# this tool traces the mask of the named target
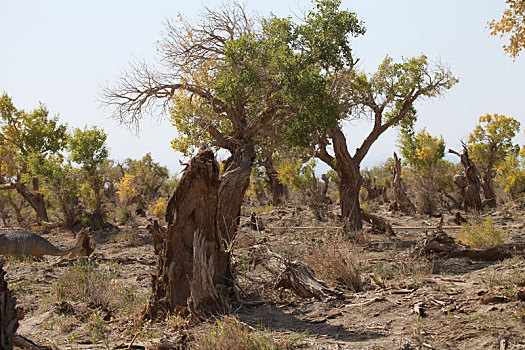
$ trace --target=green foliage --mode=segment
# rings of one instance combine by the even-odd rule
[[[339,9],[341,2],[337,0],[320,0],[314,2],[314,9],[307,13],[302,23],[296,24],[289,19],[282,19],[271,17],[263,22],[263,33],[268,47],[271,51],[269,62],[276,70],[283,86],[283,98],[294,107],[293,113],[284,122],[286,139],[290,144],[308,147],[310,143],[310,134],[315,133],[322,133],[328,128],[337,125],[339,117],[338,109],[340,104],[332,95],[330,91],[331,74],[338,70],[351,66],[353,62],[349,38],[364,34],[365,30],[362,22],[358,20],[355,13]]]
[[[402,125],[412,126],[416,118],[416,111],[412,104],[418,97],[435,97],[440,95],[457,83],[458,79],[448,70],[440,66],[430,67],[426,55],[421,56],[404,60],[400,63],[394,63],[393,59],[387,56],[379,66],[376,73],[369,75],[363,72],[355,71],[350,75],[346,85],[346,89],[343,97],[349,105],[354,106],[363,105],[370,108],[382,106],[383,124],[393,119]]]
[[[453,182],[453,178],[455,174],[460,174],[463,170],[461,163],[454,163],[444,159],[442,159],[437,162],[436,167],[434,173],[433,180],[438,187],[445,191],[454,191],[458,188]]]
[[[392,179],[392,172],[394,161],[392,157],[390,157],[386,160],[370,168],[364,168],[361,172],[364,181],[369,180],[373,183],[375,183],[381,186],[390,186]]]
[[[424,128],[415,134],[413,130],[409,128],[402,128],[398,142],[401,154],[407,163],[412,167],[424,173],[427,173],[434,169],[439,161],[444,157],[445,143],[442,137],[438,138],[431,136]]]
[[[493,114],[488,114],[483,116],[479,117],[479,123],[469,136],[468,145],[468,150],[471,157],[474,161],[481,169],[483,173],[489,172],[503,160],[507,155],[512,153],[517,154],[519,150],[518,146],[512,143],[512,141],[519,129],[520,123],[511,117],[507,117],[503,115]]]
[[[509,193],[515,199],[521,196],[525,195],[525,160],[520,151],[520,156],[512,153],[507,156],[498,166],[496,180],[503,186],[505,191]]]
[[[277,176],[280,182],[291,189],[295,192],[304,192],[311,187],[312,183],[316,180],[314,170],[316,163],[314,158],[310,159],[309,161],[305,162],[300,159],[284,158],[276,162]]]
[[[457,239],[464,244],[467,244],[474,248],[486,248],[504,244],[504,237],[508,235],[508,232],[499,229],[495,226],[492,218],[487,218],[482,224],[478,226],[467,224],[463,226]]]
[[[70,157],[72,161],[80,165],[83,170],[90,176],[95,176],[99,165],[107,159],[109,154],[106,143],[107,135],[104,131],[95,127],[88,129],[86,126],[83,130],[78,128],[74,130],[68,141],[68,149],[70,153]]]
[[[0,154],[3,158],[2,165],[2,174],[9,176],[15,176],[20,171],[23,173],[27,172],[25,165],[29,157],[38,157],[43,159],[51,154],[58,153],[64,149],[66,142],[66,133],[67,125],[58,123],[58,117],[49,118],[49,113],[43,105],[29,113],[18,109],[13,105],[12,100],[5,92],[0,98],[0,109],[1,113],[0,124]]]
[[[133,179],[132,183],[135,194],[143,198],[147,202],[155,200],[159,197],[160,193],[159,192],[162,187],[169,179],[169,171],[166,166],[161,166],[160,163],[153,161],[150,153],[146,153],[141,160],[126,159],[124,162],[124,169],[125,173],[131,175]]]
[[[77,219],[78,210],[78,198],[80,195],[80,190],[83,179],[78,169],[73,168],[71,164],[65,161],[61,155],[51,155],[46,158],[34,155],[28,158],[28,164],[33,174],[37,175],[42,179],[41,184],[41,189],[46,198],[50,201],[52,206],[60,208],[64,222],[68,225],[73,225]]]

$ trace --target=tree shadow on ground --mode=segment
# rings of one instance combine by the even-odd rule
[[[334,340],[348,342],[356,342],[371,339],[375,339],[388,336],[385,332],[361,331],[353,331],[339,325],[333,325],[326,322],[327,321],[316,323],[302,320],[284,311],[275,305],[266,304],[255,307],[246,307],[240,310],[237,315],[241,321],[253,325],[258,325],[273,331],[287,331],[314,336],[320,336],[330,338]]]

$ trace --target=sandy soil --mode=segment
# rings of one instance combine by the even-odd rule
[[[315,349],[525,349],[525,303],[521,297],[525,287],[525,260],[522,251],[516,251],[514,257],[500,262],[488,262],[420,256],[413,250],[418,240],[433,232],[429,229],[398,230],[394,236],[363,234],[358,242],[352,242],[353,252],[362,269],[364,290],[356,293],[345,291],[347,299],[322,301],[301,299],[289,292],[262,290],[272,284],[255,270],[248,269],[239,281],[247,300],[265,300],[264,304],[250,306],[233,303],[237,318],[250,326],[287,334],[300,333],[302,345]],[[147,302],[156,261],[150,237],[143,231],[101,232],[92,233],[98,247],[88,262],[115,288],[108,291],[129,297],[120,304],[105,301],[91,302],[70,297],[64,290],[75,284],[70,275],[81,263],[62,258],[48,257],[41,261],[9,261],[6,268],[10,288],[16,292],[23,319],[20,323],[19,334],[55,349],[150,348],[164,338],[178,334],[184,321],[174,317],[162,323],[145,323],[140,320],[139,311]],[[264,243],[283,256],[309,261],[306,257],[320,239],[327,240],[338,230],[319,230],[267,229],[261,232],[249,228],[247,215],[242,218],[235,256],[238,267],[251,244]],[[518,203],[485,213],[481,218],[471,215],[465,216],[471,221],[492,217],[497,228],[508,230],[507,243],[525,243],[525,205]],[[290,207],[268,210],[258,215],[267,227],[311,226],[334,226],[329,222],[316,222],[308,209]],[[378,211],[394,225],[426,226],[438,224],[440,219],[421,216],[411,217]],[[67,247],[74,243],[72,232],[54,232],[43,236],[58,246]],[[446,213],[444,223],[453,226],[452,217]],[[446,231],[455,238],[459,231]],[[378,285],[370,276],[382,281]]]

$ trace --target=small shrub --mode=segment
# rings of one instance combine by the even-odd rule
[[[272,204],[264,206],[256,207],[252,209],[254,213],[259,215],[260,214],[268,212],[274,210],[275,208]]]
[[[78,260],[67,272],[60,276],[55,287],[56,297],[60,300],[66,299],[80,301],[100,307],[105,307],[112,310],[128,310],[133,311],[139,308],[141,302],[139,297],[131,290],[119,284],[114,278],[113,274],[95,265],[91,261]]]
[[[236,317],[228,316],[221,319],[217,319],[215,324],[208,325],[204,331],[199,334],[196,334],[193,342],[189,347],[193,349],[209,349],[220,350],[224,349],[253,350],[266,350],[293,349],[302,346],[301,342],[302,336],[297,334],[283,336],[264,330],[256,330],[239,321]]]
[[[166,200],[164,197],[159,197],[156,202],[155,204],[151,205],[148,209],[153,216],[158,219],[162,221],[163,221],[166,213],[166,209],[167,205]]]
[[[485,248],[504,244],[504,237],[508,235],[508,232],[504,230],[500,230],[494,225],[492,217],[484,221],[482,225],[478,226],[467,224],[463,225],[458,238],[461,243],[469,245],[474,248]]]

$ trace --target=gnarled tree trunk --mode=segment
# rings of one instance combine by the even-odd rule
[[[398,157],[394,151],[394,157],[393,176],[392,183],[394,195],[394,199],[397,204],[402,211],[408,214],[414,214],[416,210],[415,206],[406,194],[402,185],[401,180],[401,161]]]
[[[285,186],[280,182],[277,176],[277,172],[273,164],[271,156],[262,162],[265,169],[266,174],[269,178],[272,196],[272,205],[276,206],[280,206],[283,202],[287,195],[287,191]]]
[[[37,219],[40,222],[44,221],[47,222],[49,221],[47,214],[47,210],[45,204],[44,196],[39,192],[39,186],[37,178],[33,178],[33,192],[29,189],[22,183],[18,181],[12,183],[2,184],[0,186],[0,190],[6,190],[15,189],[31,206],[35,211]]]
[[[218,228],[219,179],[218,178],[219,168],[212,151],[207,149],[199,152],[189,163],[168,204],[166,214],[167,232],[159,259],[157,275],[153,277],[153,293],[144,316],[154,318],[168,313],[185,312],[189,309],[198,315],[227,311],[226,297],[232,285],[230,269],[230,257]]]
[[[18,328],[18,319],[16,309],[16,300],[12,293],[8,288],[5,279],[5,273],[3,269],[4,260],[0,257],[0,349],[5,349],[9,350],[13,348],[13,339]]]
[[[481,185],[482,187],[485,199],[482,204],[491,208],[495,208],[497,205],[496,197],[495,193],[493,180],[492,171],[488,171],[483,174],[482,179]]]
[[[454,181],[459,188],[463,199],[464,210],[467,211],[473,209],[480,212],[483,208],[483,204],[481,200],[480,193],[481,179],[480,181],[479,172],[469,156],[467,147],[463,144],[463,151],[461,154],[449,148],[449,152],[458,155],[463,166],[465,175],[462,177],[455,176]]]
[[[339,188],[341,211],[343,222],[343,228],[345,232],[356,231],[361,230],[363,226],[359,200],[359,194],[363,181],[360,171],[360,163],[353,158],[349,153],[347,149],[346,139],[340,128],[332,128],[330,133],[333,143],[335,157],[337,160],[337,172],[340,179]]]

